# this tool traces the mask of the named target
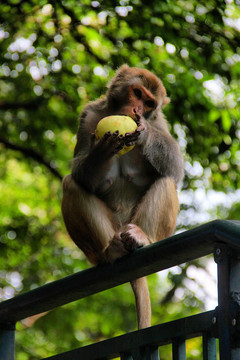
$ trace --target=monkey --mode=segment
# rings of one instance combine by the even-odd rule
[[[177,142],[170,133],[168,123],[161,109],[171,101],[167,96],[165,88],[161,80],[148,70],[129,66],[125,64],[120,67],[108,85],[108,89],[105,95],[85,106],[81,114],[73,160],[71,174],[64,176],[63,183],[62,214],[69,235],[79,248],[83,251],[90,262],[94,265],[113,262],[137,249],[168,237],[174,233],[179,206],[177,188],[183,177],[183,159]],[[138,329],[151,326],[151,305],[146,277],[142,277],[131,282],[136,302]],[[96,140],[94,132],[99,121],[103,118],[112,115],[124,115],[129,116],[137,123],[137,130],[119,136],[118,130],[112,133],[108,131],[100,140]],[[121,156],[116,155],[125,146],[135,145],[132,150]]]

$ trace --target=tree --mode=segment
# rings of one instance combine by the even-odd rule
[[[89,266],[82,254],[68,239],[60,214],[61,189],[61,178],[69,171],[74,146],[78,115],[85,104],[104,93],[107,82],[117,67],[124,63],[149,69],[162,79],[171,98],[171,103],[165,110],[173,134],[178,140],[185,157],[186,173],[181,194],[181,211],[179,217],[178,230],[185,229],[216,217],[239,219],[240,156],[239,89],[240,58],[239,41],[239,3],[232,1],[156,1],[133,0],[109,1],[63,1],[9,0],[0,5],[0,175],[1,200],[0,205],[1,287],[0,298],[5,299]],[[62,351],[99,339],[112,336],[135,328],[135,315],[134,304],[130,288],[126,285],[52,312],[41,318],[25,331],[18,331],[18,360],[36,358]],[[170,272],[168,282],[156,276],[151,277],[150,285],[154,305],[162,302],[162,307],[154,306],[154,321],[162,321],[174,317],[175,310],[184,315],[194,313],[198,305],[204,307],[191,289],[185,291],[185,300],[179,305],[176,289],[184,288],[188,268],[184,265],[174,272]],[[117,315],[109,323],[107,319],[111,311]],[[29,323],[18,323],[18,330],[27,327]],[[59,338],[59,327],[64,328],[64,337]],[[166,303],[173,314],[166,317]],[[159,294],[159,283],[163,289]]]

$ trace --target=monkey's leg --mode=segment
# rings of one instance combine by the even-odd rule
[[[133,216],[125,231],[121,235],[121,237],[126,243],[127,248],[132,246],[132,250],[137,247],[143,246],[165,238],[171,235],[175,229],[177,216],[179,208],[179,203],[175,184],[172,178],[168,177],[164,177],[155,182],[146,193],[137,207]],[[134,239],[136,243],[134,246]]]
[[[95,195],[88,192],[83,188],[76,184],[71,175],[66,175],[63,180],[63,188],[62,211],[65,224],[71,238],[76,244],[85,254],[92,263],[95,264],[106,261],[114,261],[115,258],[120,257],[128,253],[123,244],[117,237],[116,233],[117,227],[113,219],[111,210],[106,206],[104,202],[99,199]],[[110,241],[112,244],[112,249],[118,254],[112,259],[112,251],[107,251]]]
[[[132,223],[128,225],[125,231],[120,235],[125,244],[126,248],[133,250],[137,248],[167,237],[171,235],[175,228],[179,205],[175,183],[171,178],[161,178],[152,185],[139,204],[131,221]],[[146,278],[140,278],[135,280],[131,283],[135,296],[137,312],[138,324],[139,329],[151,326],[151,305]]]

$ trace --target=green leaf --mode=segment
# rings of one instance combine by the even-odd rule
[[[227,111],[229,110],[222,110],[221,114],[222,124],[223,128],[225,132],[229,132],[229,131],[231,127],[232,123],[230,115],[231,114]]]

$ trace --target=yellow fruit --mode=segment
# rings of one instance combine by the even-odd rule
[[[126,133],[135,131],[137,127],[136,123],[131,117],[118,115],[113,115],[104,118],[99,122],[95,131],[95,135],[97,139],[99,139],[103,137],[105,133],[109,132],[113,133],[118,130],[119,131],[119,135],[121,135],[125,136]],[[118,152],[118,155],[121,156],[134,148],[134,144],[133,146],[128,146],[124,145],[124,148]]]

